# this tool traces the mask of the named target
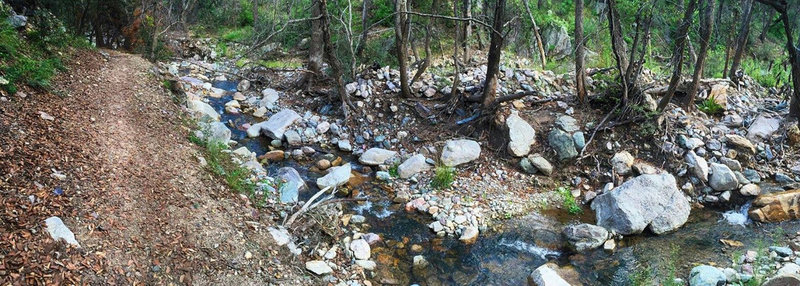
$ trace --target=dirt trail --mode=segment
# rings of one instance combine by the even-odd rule
[[[56,88],[69,96],[34,96],[29,100],[42,100],[38,105],[19,104],[13,111],[25,114],[35,113],[34,108],[44,108],[57,118],[46,129],[62,137],[66,143],[47,146],[60,160],[38,160],[39,155],[26,154],[25,148],[0,153],[0,161],[12,161],[15,157],[37,156],[28,166],[17,166],[13,162],[2,164],[5,182],[31,180],[31,177],[48,175],[48,172],[15,172],[15,170],[35,167],[44,170],[62,170],[68,178],[64,182],[49,178],[42,179],[43,187],[25,186],[17,190],[0,184],[5,205],[23,204],[29,193],[37,193],[44,205],[41,211],[31,213],[23,226],[32,226],[39,230],[28,235],[19,223],[4,219],[0,230],[6,229],[12,235],[3,236],[0,246],[14,245],[27,236],[26,244],[44,244],[56,250],[37,252],[74,266],[43,274],[30,282],[75,281],[77,276],[81,283],[106,284],[206,284],[249,285],[250,284],[296,284],[297,261],[282,262],[271,256],[285,253],[277,247],[264,229],[270,217],[250,207],[197,163],[198,148],[187,141],[182,112],[152,73],[152,64],[135,55],[108,51],[111,56],[104,60],[96,53],[81,53],[72,63],[70,73],[61,76]],[[49,239],[43,221],[49,215],[59,215],[75,234],[83,249],[66,249]],[[14,265],[0,264],[0,285],[39,275],[23,268],[15,276]],[[55,195],[46,191],[63,185],[65,195]],[[21,258],[21,265],[40,258]],[[15,252],[0,251],[0,259]],[[38,140],[47,141],[52,135],[39,136]],[[54,202],[63,208],[53,209]],[[34,117],[23,120],[42,120]]]

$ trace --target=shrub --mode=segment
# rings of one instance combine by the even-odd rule
[[[724,109],[721,105],[716,102],[714,96],[711,96],[701,102],[698,106],[698,109],[709,115],[716,115],[721,114],[724,110]]]
[[[455,168],[443,165],[441,165],[436,167],[434,176],[430,184],[432,188],[437,189],[445,189],[451,186],[454,181],[455,177]]]
[[[568,213],[573,215],[582,213],[583,210],[572,195],[571,190],[566,187],[557,187],[556,191],[562,198],[563,207],[568,211]]]

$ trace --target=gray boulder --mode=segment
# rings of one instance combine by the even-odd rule
[[[359,161],[361,164],[373,166],[384,164],[386,160],[396,156],[397,152],[380,148],[370,148],[359,157]]]
[[[329,173],[324,176],[317,179],[316,182],[319,188],[322,189],[328,187],[337,187],[345,184],[349,181],[351,174],[351,167],[350,162],[346,164],[338,167],[333,167],[329,169]]]
[[[535,269],[528,277],[528,286],[569,286],[572,285],[559,275],[557,271],[557,266],[550,263],[547,263]]]
[[[57,241],[63,240],[67,243],[74,246],[80,247],[73,233],[63,222],[59,217],[54,216],[46,219],[45,222],[47,229],[47,231],[54,240]]]
[[[232,134],[231,130],[226,127],[223,123],[219,122],[205,123],[201,122],[198,125],[204,135],[207,142],[212,143],[221,143],[227,145],[231,138]]]
[[[716,267],[711,266],[707,265],[701,265],[693,268],[690,273],[689,280],[689,286],[713,286],[726,285],[727,281],[727,278],[723,270]]]
[[[527,157],[530,161],[530,162],[538,171],[547,176],[550,176],[553,172],[553,167],[549,161],[548,161],[543,157],[537,154],[533,155]]]
[[[735,174],[728,166],[721,164],[716,163],[712,163],[710,167],[711,173],[709,177],[709,184],[712,189],[719,191],[727,191],[734,190],[738,188],[738,181]]]
[[[219,113],[217,113],[215,109],[208,104],[202,101],[198,100],[192,100],[187,102],[187,106],[191,114],[197,119],[204,121],[219,121],[221,117]]]
[[[440,159],[444,165],[452,167],[473,161],[479,158],[481,150],[480,146],[476,141],[465,139],[457,139],[455,140],[449,140],[446,142],[441,154]]]
[[[558,155],[559,160],[565,160],[573,158],[579,156],[577,151],[572,137],[567,133],[557,128],[551,130],[548,136],[548,142],[550,146],[554,148]]]
[[[286,131],[288,127],[301,118],[295,111],[289,109],[285,109],[271,116],[267,121],[255,125],[260,125],[260,132],[264,135],[274,139],[282,140]]]
[[[8,17],[6,21],[10,25],[14,28],[19,28],[23,27],[27,25],[27,17],[22,15],[16,15],[16,14]]]
[[[552,56],[557,58],[561,58],[566,56],[570,54],[572,47],[572,42],[567,31],[566,27],[558,25],[548,25],[543,32],[544,44],[547,48],[547,52],[548,56]]]
[[[596,197],[590,207],[595,211],[598,225],[614,231],[619,234],[625,235],[641,233],[647,226],[654,234],[661,234],[676,229],[681,226],[687,221],[690,211],[690,204],[678,188],[674,177],[669,174],[653,174],[649,175],[641,175],[630,180],[615,188]]]
[[[297,170],[291,167],[283,167],[279,169],[274,177],[280,181],[279,184],[280,203],[293,203],[298,201],[299,192],[309,189]]]
[[[513,156],[520,157],[527,155],[530,151],[531,147],[535,142],[535,131],[532,126],[516,113],[512,113],[506,121],[506,127],[508,128],[509,136],[508,150]]]
[[[571,133],[580,130],[580,128],[576,119],[570,116],[566,115],[560,115],[554,122],[554,124],[564,131]]]
[[[757,141],[767,139],[775,132],[779,129],[781,121],[781,117],[767,117],[763,115],[759,115],[753,122],[748,129],[747,134],[747,138],[753,141]]]
[[[430,170],[431,166],[427,163],[424,155],[420,154],[416,154],[408,159],[404,162],[398,166],[398,173],[399,177],[404,179],[409,178],[418,173],[423,171]]]
[[[571,225],[564,228],[562,233],[572,249],[578,252],[594,249],[602,246],[608,237],[608,232],[605,228],[598,226],[584,223],[584,224]]]
[[[686,153],[685,159],[687,163],[692,170],[693,174],[698,178],[704,182],[708,181],[709,166],[706,160],[698,155],[694,151],[690,151]]]
[[[628,151],[622,151],[617,153],[611,158],[611,162],[613,170],[618,174],[622,175],[626,175],[630,173],[635,159]]]

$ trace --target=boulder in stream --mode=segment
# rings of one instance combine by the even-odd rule
[[[280,180],[279,186],[280,200],[281,203],[293,203],[298,202],[299,192],[306,190],[308,188],[305,182],[302,178],[297,170],[291,167],[283,167],[277,170],[275,177],[276,179]]]
[[[275,139],[282,140],[286,131],[288,127],[301,118],[295,111],[289,109],[285,109],[271,116],[267,121],[263,122],[253,125],[254,126],[260,126],[259,131],[266,136]]]
[[[748,213],[751,219],[762,222],[777,222],[800,218],[800,189],[796,189],[782,192],[765,194],[759,196],[753,201],[752,206]]]
[[[351,167],[350,163],[348,163],[338,167],[333,167],[328,170],[330,170],[328,174],[324,176],[317,179],[316,182],[319,188],[322,189],[328,187],[337,187],[345,184],[349,181],[351,174]]]
[[[192,114],[198,119],[202,121],[220,121],[220,114],[216,112],[214,108],[208,104],[202,101],[198,100],[190,100],[187,104],[187,106],[191,114]]]
[[[359,157],[359,161],[361,164],[373,166],[384,164],[386,160],[387,160],[395,156],[398,152],[379,148],[370,148]]]
[[[681,226],[687,221],[691,208],[688,201],[677,187],[675,178],[669,174],[653,174],[649,175],[641,175],[630,180],[615,188],[596,197],[590,207],[595,211],[598,225],[614,231],[619,234],[625,235],[641,233],[647,226],[655,234],[661,234],[676,229]]]
[[[572,225],[565,227],[562,233],[573,250],[580,252],[597,248],[603,245],[608,238],[608,231],[602,227],[590,224],[583,223],[581,224]]]
[[[711,286],[726,285],[728,279],[722,269],[715,267],[707,265],[701,265],[693,268],[690,273],[689,280],[689,286]]]
[[[558,273],[559,267],[552,263],[547,263],[535,269],[528,277],[528,286],[570,286],[571,284],[566,280]]]

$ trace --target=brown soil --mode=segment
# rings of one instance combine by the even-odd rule
[[[78,52],[68,65],[71,69],[54,80],[54,92],[30,92],[26,98],[8,95],[10,101],[0,104],[0,242],[0,285],[37,284],[159,284],[213,284],[236,285],[269,284],[308,284],[298,261],[275,245],[265,228],[272,223],[272,216],[247,205],[246,200],[230,191],[197,162],[198,148],[186,140],[189,131],[183,124],[183,112],[151,72],[152,65],[138,56],[109,51],[110,57],[104,59],[98,52]],[[48,216],[59,216],[74,233],[82,248],[66,247],[63,243],[53,241],[47,233],[44,221]],[[40,119],[39,110],[56,117],[54,121]],[[66,175],[65,181],[50,176],[54,169]],[[54,188],[63,188],[63,195],[53,193]],[[247,252],[253,255],[249,260],[244,257]]]

